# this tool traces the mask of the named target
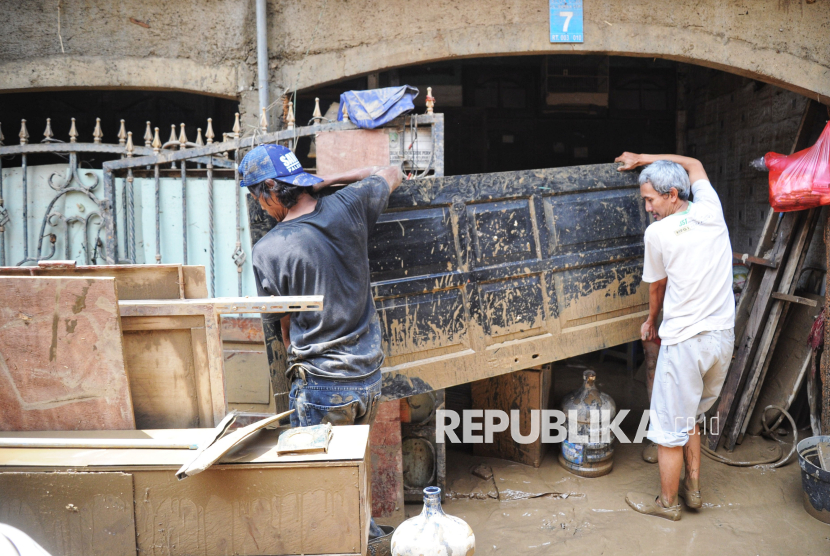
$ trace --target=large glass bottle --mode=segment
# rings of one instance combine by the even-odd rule
[[[391,546],[392,556],[472,556],[475,551],[475,536],[469,525],[459,518],[445,514],[442,508],[440,498],[441,488],[431,486],[424,489],[424,505],[421,513],[407,520],[398,527],[392,537]]]

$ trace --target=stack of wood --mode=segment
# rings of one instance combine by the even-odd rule
[[[132,265],[76,267],[74,261],[44,262],[35,267],[0,267],[0,352],[0,430],[12,431],[59,430],[108,430],[212,427],[219,423],[229,409],[221,332],[221,314],[322,310],[322,298],[207,298],[204,266]],[[267,378],[267,367],[258,367]]]
[[[748,434],[759,434],[765,427],[781,421],[782,415],[776,410],[764,411],[768,405],[777,405],[787,410],[806,379],[811,380],[816,363],[808,339],[813,322],[824,306],[824,298],[812,294],[795,295],[798,282],[809,269],[805,267],[805,260],[819,216],[819,208],[804,211],[777,213],[770,210],[754,257],[735,255],[738,259],[749,260],[751,267],[736,312],[736,346],[732,362],[718,402],[710,415],[709,446],[714,451],[721,442],[730,451]],[[819,103],[808,103],[791,153],[807,148],[811,132],[819,113]]]

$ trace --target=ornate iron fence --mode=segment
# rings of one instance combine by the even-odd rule
[[[184,123],[178,131],[172,125],[169,140],[161,142],[159,128],[153,129],[148,121],[143,138],[144,146],[135,145],[132,132],[126,131],[123,119],[117,136],[119,144],[105,144],[99,118],[94,131],[92,144],[79,142],[73,117],[68,142],[55,139],[48,119],[43,139],[38,143],[30,143],[26,120],[22,120],[18,145],[3,145],[4,137],[0,128],[0,265],[24,265],[57,257],[59,243],[64,245],[64,258],[71,259],[69,233],[74,227],[82,231],[81,249],[88,264],[115,264],[136,263],[136,209],[134,183],[137,177],[151,178],[154,186],[155,262],[162,263],[161,194],[161,177],[173,177],[179,181],[182,194],[181,217],[182,263],[188,263],[188,217],[187,194],[189,177],[207,178],[208,262],[208,285],[210,294],[214,296],[216,271],[215,262],[214,182],[218,175],[227,179],[231,171],[238,190],[239,175],[236,170],[243,151],[257,145],[278,142],[293,148],[300,137],[315,136],[319,132],[359,129],[349,121],[324,123],[318,108],[309,126],[295,128],[289,115],[287,130],[268,133],[264,112],[259,127],[247,136],[242,136],[238,113],[231,133],[223,133],[223,140],[216,143],[211,119],[207,120],[204,136],[200,127],[193,142],[186,137]],[[385,127],[399,130],[400,146],[396,161],[413,168],[415,179],[430,174],[444,176],[444,120],[442,114],[433,114],[431,104],[426,114],[399,117]],[[47,179],[51,197],[43,209],[35,246],[30,246],[29,227],[30,196],[28,178],[28,157],[36,154],[49,154],[69,160],[64,173],[53,172]],[[19,216],[9,211],[3,197],[3,158],[21,156],[21,208]],[[243,248],[242,233],[242,209],[238,193],[235,202],[235,225],[236,243],[231,258],[237,269],[238,295],[242,295],[242,269],[248,258]],[[119,155],[120,159],[102,163],[103,178],[79,167],[79,156],[88,153]],[[23,256],[18,261],[7,260],[6,235],[10,226],[20,226]],[[88,210],[80,204],[74,215],[59,209],[59,200],[72,194],[84,196],[94,207]],[[431,127],[428,153],[414,152],[418,128]]]

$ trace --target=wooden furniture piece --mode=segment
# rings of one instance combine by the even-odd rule
[[[74,277],[88,276],[93,277],[115,277],[120,300],[158,299],[187,299],[208,297],[204,266],[172,264],[146,265],[108,265],[90,266],[76,265],[74,261],[41,261],[36,266],[0,267],[0,276],[30,276],[53,277],[61,276]]]
[[[520,432],[524,435],[529,434],[531,429],[531,411],[548,409],[553,382],[550,364],[531,368],[471,383],[472,399],[472,408],[477,409],[502,410],[509,416],[512,409],[518,409],[520,417]],[[541,465],[548,445],[542,442],[542,434],[531,444],[518,444],[512,438],[510,428],[502,432],[493,433],[493,443],[481,443],[472,445],[475,456],[495,457],[537,467]]]
[[[323,309],[323,296],[298,297],[192,299],[188,300],[119,301],[124,336],[125,356],[134,401],[137,427],[142,428],[191,428],[217,425],[228,411],[219,318],[220,314],[306,311]]]
[[[115,280],[111,278],[83,277],[0,277],[0,430],[60,430],[135,429],[130,389],[125,368]]]
[[[192,450],[124,449],[0,449],[0,520],[24,531],[54,556],[133,556],[140,554],[223,556],[227,554],[311,554],[366,555],[370,513],[368,439],[369,426],[335,426],[328,453],[302,456],[276,456],[278,431],[263,430],[250,442],[200,474],[178,482],[174,472],[194,455]],[[213,430],[120,431],[118,437],[204,440]],[[90,438],[113,437],[114,432],[63,433]],[[1,433],[0,437],[29,436],[19,433]]]
[[[277,407],[269,371],[269,364],[265,347],[262,322],[259,317],[245,317],[227,316],[222,318],[220,334],[223,346],[224,366],[226,381],[227,404],[229,408],[241,411],[268,413],[277,413]],[[283,410],[287,409],[287,401]]]

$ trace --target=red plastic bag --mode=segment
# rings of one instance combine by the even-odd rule
[[[807,209],[823,205],[830,205],[830,123],[828,123],[818,140],[813,146],[788,156],[770,152],[765,155],[764,160],[769,172],[769,202],[776,212],[786,212]]]

